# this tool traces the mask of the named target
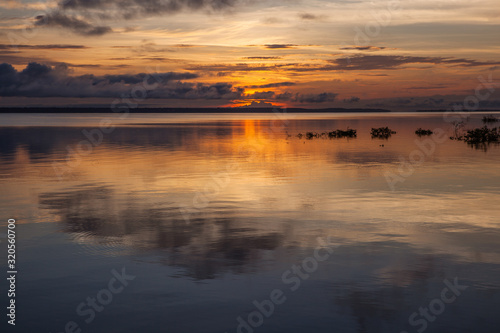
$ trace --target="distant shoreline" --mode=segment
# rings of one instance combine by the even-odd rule
[[[237,114],[248,113],[273,113],[277,112],[286,113],[357,113],[388,113],[393,111],[382,109],[353,109],[339,108],[317,109],[289,108],[285,109],[281,108],[136,108],[127,110],[130,114],[152,113],[206,113],[204,114],[219,113]],[[30,108],[8,107],[6,108],[0,108],[0,113],[58,113],[111,113],[114,111],[110,108],[79,108],[75,107],[71,108],[58,108],[36,107]],[[123,113],[126,111],[120,108],[115,111],[118,113]]]
[[[339,108],[314,109],[296,108],[205,108],[138,108],[134,109],[129,109],[127,113],[134,114],[146,114],[148,113],[159,114],[185,113],[189,114],[193,113],[208,114],[220,113],[237,114],[279,113],[391,113],[395,111],[384,109],[379,109],[361,108],[357,109]],[[41,114],[61,114],[65,113],[86,114],[96,114],[113,113],[112,108],[69,107],[71,108],[61,107],[0,107],[0,114],[26,114],[30,113]],[[454,112],[449,110],[417,110],[413,111],[400,111],[403,112],[427,112],[431,113],[450,112]],[[500,112],[500,110],[478,110],[474,111],[470,111],[471,113],[492,112]],[[115,113],[125,113],[124,109],[117,109]]]

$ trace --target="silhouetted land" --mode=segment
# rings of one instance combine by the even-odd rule
[[[272,113],[276,112],[297,113],[336,113],[351,112],[355,113],[368,112],[378,113],[383,112],[391,112],[390,110],[382,109],[356,109],[338,108],[316,109],[292,108],[283,109],[281,108],[138,108],[134,109],[130,109],[129,113],[141,114],[142,113],[236,113]],[[13,107],[11,108],[0,108],[0,113],[111,113],[114,111],[110,108],[51,108],[43,107],[23,108]],[[116,112],[124,113],[126,109],[117,108]]]
[[[462,112],[473,113],[477,112],[478,113],[489,112],[493,112],[500,111],[497,109],[488,109],[470,110],[460,110],[442,109],[438,109],[434,110],[417,110],[414,112],[436,112],[440,113],[447,112]]]

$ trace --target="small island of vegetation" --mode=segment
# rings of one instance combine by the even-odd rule
[[[421,128],[420,128],[415,131],[415,133],[416,135],[421,136],[426,136],[434,134],[432,130],[425,130]]]
[[[371,133],[372,138],[387,139],[391,137],[392,135],[398,133],[394,131],[387,127],[382,127],[380,128],[372,128]]]

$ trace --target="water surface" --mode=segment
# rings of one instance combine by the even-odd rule
[[[494,144],[477,147],[449,139],[455,128],[440,114],[231,115],[132,115],[124,119],[111,115],[0,115],[0,201],[1,216],[18,220],[18,331],[62,332],[67,322],[75,321],[84,332],[233,332],[257,310],[254,302],[269,300],[272,290],[281,290],[286,300],[258,325],[239,328],[239,332],[416,332],[425,328],[426,332],[497,332],[500,278],[500,171],[500,146]],[[123,270],[136,277],[88,323],[89,316],[76,313],[79,305],[108,286],[113,270]],[[420,314],[410,324],[411,315],[432,304],[455,279],[467,288],[428,319]],[[349,128],[358,130],[358,138],[300,140],[296,135],[308,131],[321,132]],[[326,241],[328,258],[310,266],[303,276],[286,273],[314,256],[315,249]],[[386,140],[371,138],[370,128],[388,126],[398,133]],[[442,129],[445,139],[415,136],[416,128]],[[480,113],[469,117],[464,128],[483,127]],[[116,126],[103,132],[99,125],[103,118]],[[300,286],[283,276],[290,278],[299,276]]]

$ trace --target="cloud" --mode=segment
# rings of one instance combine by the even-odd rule
[[[252,57],[245,57],[242,59],[253,60],[278,60],[283,58],[279,56],[254,56]]]
[[[146,40],[142,40],[139,46],[132,48],[133,52],[140,53],[147,53],[145,54],[156,53],[174,52],[176,51],[172,48],[166,47],[167,46],[158,45],[154,42],[153,42]]]
[[[164,13],[175,13],[184,10],[190,10],[197,11],[201,10],[218,11],[234,7],[239,4],[245,3],[247,1],[237,0],[67,0],[59,3],[60,8],[66,10],[84,10],[117,11],[125,18],[131,18],[143,15],[151,14],[156,15]]]
[[[448,87],[445,85],[432,85],[430,86],[417,86],[409,87],[408,90],[424,90],[439,89],[443,89]]]
[[[201,45],[184,44],[176,44],[174,45],[173,46],[173,47],[180,48],[190,48],[201,47],[205,47]]]
[[[366,51],[377,51],[386,49],[386,47],[368,46],[350,46],[346,47],[339,48],[342,50],[349,50]]]
[[[231,72],[273,71],[300,72],[339,71],[345,71],[354,70],[359,71],[382,70],[393,70],[402,68],[406,65],[426,64],[433,65],[443,65],[449,67],[475,67],[500,65],[500,61],[479,61],[471,59],[456,58],[411,56],[389,55],[355,55],[348,57],[343,57],[327,61],[327,65],[323,64],[282,63],[248,64],[249,63],[226,64],[200,65],[192,66],[188,67],[189,70],[204,71]],[[388,74],[381,74],[378,76],[385,76]]]
[[[343,102],[348,103],[357,103],[361,100],[360,99],[359,97],[354,97],[354,96],[348,99],[344,99]]]
[[[303,20],[308,20],[312,21],[317,20],[322,20],[326,18],[328,16],[322,15],[317,15],[309,13],[301,13],[297,15],[299,16],[299,18]]]
[[[340,70],[369,70],[392,69],[397,69],[404,65],[415,64],[450,65],[460,67],[469,67],[488,66],[500,64],[500,62],[496,61],[486,62],[469,59],[434,57],[408,56],[388,55],[357,55],[352,57],[345,57],[328,61],[334,65],[332,66],[327,66],[323,69]]]
[[[365,105],[368,107],[381,107],[396,110],[409,110],[413,111],[417,109],[426,110],[464,110],[464,99],[468,96],[464,95],[458,95],[454,94],[452,95],[439,95],[410,97],[401,97],[378,99],[370,100],[370,102]],[[498,109],[500,93],[495,91],[488,100],[482,101],[479,102],[478,109],[488,109],[493,110]]]
[[[27,49],[40,49],[49,50],[68,49],[85,49],[89,47],[82,45],[55,44],[41,45],[16,45],[0,44],[0,49],[20,49],[18,48]]]
[[[245,63],[239,63],[237,64],[224,64],[202,65],[193,65],[186,68],[189,70],[202,71],[206,71],[211,72],[209,71],[224,72],[240,72],[261,71],[277,69],[278,65],[271,64],[267,65],[254,65],[250,66],[249,64]]]
[[[318,103],[333,102],[339,94],[325,92],[318,94],[307,94],[284,92],[286,93],[276,95],[275,98],[278,100],[294,102],[303,103]]]
[[[45,10],[50,7],[52,7],[56,4],[49,2],[43,2],[45,1],[38,2],[24,3],[20,1],[12,0],[3,0],[0,4],[0,8],[13,9],[35,10]]]
[[[231,84],[225,83],[208,84],[185,82],[180,81],[198,78],[197,74],[188,72],[182,73],[169,72],[165,73],[157,73],[151,76],[144,73],[137,74],[96,76],[91,74],[79,76],[71,76],[67,66],[61,65],[53,67],[37,63],[30,63],[23,71],[17,71],[11,64],[3,63],[0,67],[0,96],[9,97],[17,96],[26,97],[74,97],[78,98],[97,97],[117,98],[130,95],[134,87],[142,87],[144,82],[150,85],[159,82],[155,88],[148,91],[147,98],[170,99],[232,99],[241,97],[244,92],[244,88],[234,88]]]
[[[39,26],[58,27],[67,28],[76,33],[85,36],[100,36],[112,32],[111,27],[107,26],[95,26],[91,23],[79,18],[57,11],[44,15],[36,16],[35,26]]]
[[[299,46],[300,45],[290,44],[267,44],[263,46],[268,49],[289,49],[294,48]]]
[[[239,108],[272,108],[275,106],[271,103],[270,103],[262,101],[252,101],[250,104],[242,106],[236,107]]]
[[[292,86],[297,84],[293,82],[279,82],[277,83],[268,84],[260,85],[256,85],[248,86],[247,88],[253,89],[266,88],[274,88],[288,86]]]
[[[317,18],[316,15],[308,13],[303,13],[299,14],[299,17],[304,20],[313,20]]]
[[[335,100],[338,95],[339,94],[329,93],[324,92],[326,93],[314,94],[296,94],[294,101],[301,103],[318,103],[331,102],[335,101]]]
[[[96,77],[94,82],[97,84],[101,82],[106,82],[112,84],[117,83],[134,84],[138,84],[144,81],[146,74],[137,74],[133,75],[107,75],[100,77]],[[179,80],[183,80],[197,78],[198,75],[191,73],[178,73],[171,72],[167,73],[161,73],[161,79],[165,81]]]
[[[267,99],[272,99],[275,97],[275,93],[271,91],[267,91],[263,92],[256,92],[252,94],[249,95],[245,95],[246,98],[253,99],[264,99],[269,100]]]
[[[256,92],[252,94],[244,95],[245,98],[252,99],[272,100],[277,101],[284,101],[305,104],[303,103],[316,104],[330,102],[334,102],[339,94],[325,92],[317,94],[307,94],[295,93],[287,92],[279,94],[271,91],[266,91],[262,92]]]
[[[361,74],[362,76],[366,76],[381,77],[387,77],[390,75],[386,74],[374,74],[368,73],[366,74]]]
[[[34,55],[27,56],[21,55],[22,53],[18,51],[5,50],[0,48],[0,58],[2,62],[11,64],[16,65],[23,66],[28,63],[33,62],[41,63],[52,66],[63,66],[77,68],[102,68],[104,67],[109,69],[116,68],[128,67],[131,65],[123,64],[106,65],[100,64],[76,64],[65,62],[56,61],[46,58],[42,56],[32,56]]]
[[[136,74],[108,75],[98,76],[91,74],[72,76],[68,65],[63,63],[54,66],[33,62],[20,71],[16,70],[11,64],[4,63],[0,65],[0,96],[7,97],[56,97],[79,98],[119,98],[130,96],[135,87],[141,89],[146,85],[155,87],[147,91],[147,98],[156,99],[166,99],[215,100],[219,99],[232,100],[245,98],[272,101],[286,101],[300,103],[318,103],[333,102],[338,94],[326,92],[315,94],[306,94],[286,92],[278,93],[271,91],[263,91],[245,95],[245,87],[235,87],[229,83],[221,82],[210,84],[195,82],[185,82],[199,77],[197,73],[187,72],[174,72],[158,73],[150,75],[143,73]],[[258,88],[270,88],[286,86],[294,86],[294,82],[279,82],[270,84],[251,87]]]
[[[225,73],[245,73],[257,71],[275,71],[291,73],[338,71],[360,71],[383,70],[394,70],[404,68],[406,66],[421,64],[436,65],[440,65],[448,67],[478,67],[485,66],[500,65],[500,61],[478,61],[471,59],[436,57],[405,56],[395,55],[355,55],[328,60],[324,64],[291,63],[249,63],[192,65],[187,67],[188,70]],[[387,76],[387,74],[365,74],[363,75],[382,76]]]
[[[253,2],[256,0],[66,0],[59,2],[57,8],[46,14],[36,17],[35,25],[40,26],[57,27],[66,28],[78,34],[86,36],[99,36],[109,33],[113,31],[111,27],[107,25],[99,25],[95,24],[95,20],[117,20],[121,21],[144,17],[158,16],[168,14],[174,14],[183,11],[197,11],[218,12],[227,10]]]

